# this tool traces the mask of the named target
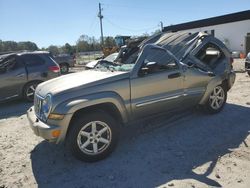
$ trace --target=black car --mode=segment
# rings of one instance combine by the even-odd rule
[[[74,66],[76,62],[75,57],[71,55],[67,54],[59,54],[61,55],[53,56],[53,57],[57,64],[59,64],[61,71],[62,74],[65,74],[69,72],[69,67],[74,67]]]
[[[33,52],[21,52],[11,53],[0,55],[0,81],[1,79],[0,86],[0,102],[3,101],[16,98],[20,98],[22,97],[28,101],[33,101],[35,89],[38,84],[42,82],[56,77],[60,75],[60,68],[59,66],[50,55],[49,52],[43,51],[37,51]]]
[[[245,62],[245,69],[250,77],[250,51],[247,55]]]

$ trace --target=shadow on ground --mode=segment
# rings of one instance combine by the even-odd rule
[[[227,104],[221,113],[214,115],[207,115],[197,112],[192,112],[183,116],[175,121],[169,121],[169,118],[156,119],[146,123],[140,123],[137,127],[131,126],[125,130],[117,149],[110,157],[102,161],[95,163],[84,163],[76,160],[66,151],[62,145],[58,146],[44,141],[37,145],[31,153],[33,173],[39,187],[55,187],[59,185],[63,187],[155,187],[166,183],[172,180],[194,179],[205,184],[210,186],[221,187],[216,178],[212,179],[208,177],[216,165],[217,160],[222,156],[231,152],[230,149],[237,148],[249,134],[250,128],[249,119],[250,108],[232,104]],[[210,165],[203,174],[196,174],[193,169],[211,161]]]
[[[24,114],[26,114],[26,112],[33,104],[34,103],[29,103],[21,99],[17,100],[15,100],[2,103],[0,103],[0,119],[4,119],[7,118],[20,116]]]

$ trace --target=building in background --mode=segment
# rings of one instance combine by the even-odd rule
[[[192,33],[199,31],[208,33],[213,35],[219,39],[232,51],[241,52],[245,54],[250,51],[250,10],[245,11],[224,15],[195,21],[164,27],[163,32],[171,32],[184,31]]]

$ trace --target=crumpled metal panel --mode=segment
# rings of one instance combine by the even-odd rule
[[[178,33],[170,34],[166,33],[164,37],[164,34],[155,44],[160,46],[172,52],[176,57],[176,58],[180,60],[190,49],[191,51],[190,47],[197,43],[198,39],[201,37],[199,32],[193,34],[181,32],[182,33]]]
[[[146,45],[147,44],[155,44],[164,48],[168,50],[176,56],[176,58],[180,60],[190,48],[193,45],[197,42],[199,38],[206,35],[198,32],[191,34],[192,33],[182,32],[179,32],[175,33],[163,33],[156,35],[153,36],[142,42],[139,47],[142,47]]]

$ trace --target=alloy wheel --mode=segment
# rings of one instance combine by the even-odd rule
[[[215,110],[217,110],[223,106],[225,99],[225,94],[223,88],[220,86],[216,86],[211,94],[209,99],[209,103],[212,109],[213,108]]]
[[[109,127],[105,122],[99,121],[92,121],[83,126],[79,133],[77,137],[77,142],[78,146],[82,152],[83,152],[90,155],[96,155],[102,152],[103,151],[110,145],[112,137],[111,133],[111,129]]]
[[[29,86],[26,90],[26,98],[31,101],[34,99],[35,90],[37,86],[37,84],[33,84]]]

